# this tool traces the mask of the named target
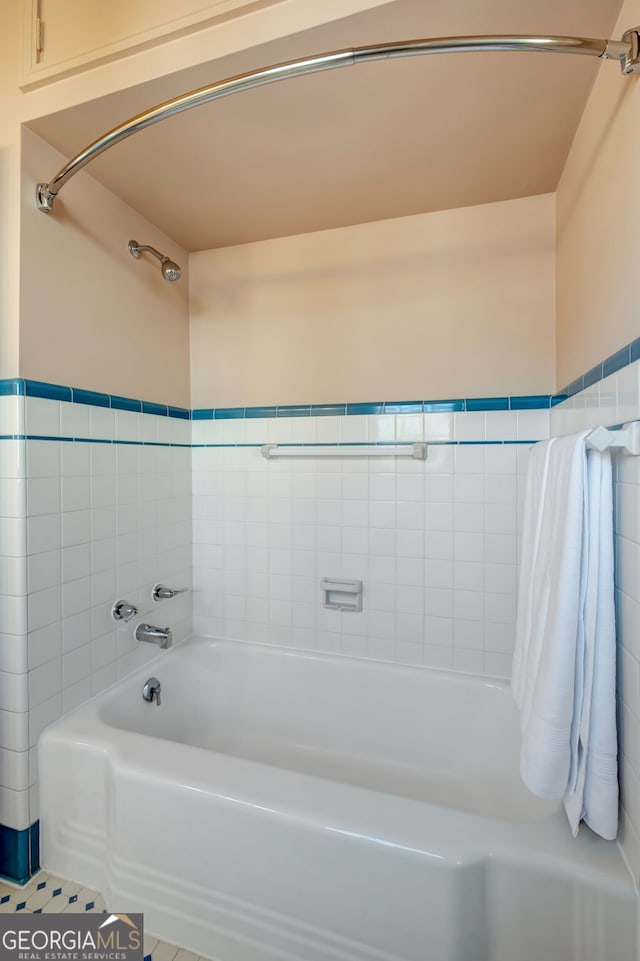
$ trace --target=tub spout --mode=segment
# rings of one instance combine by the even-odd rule
[[[172,632],[169,627],[163,628],[158,627],[145,623],[139,623],[135,632],[135,640],[148,642],[157,644],[160,648],[165,649],[171,646],[172,640]]]

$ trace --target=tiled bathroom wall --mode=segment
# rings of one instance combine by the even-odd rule
[[[621,801],[620,843],[637,885],[640,880],[640,550],[640,458],[621,454],[613,454],[614,474],[616,592],[618,652],[618,707],[619,769]],[[615,426],[640,418],[640,361],[635,361],[604,378],[605,369],[591,371],[586,375],[587,387],[582,383],[572,384],[572,396],[553,409],[551,419],[551,435],[563,434],[598,426]]]
[[[0,722],[0,849],[3,853],[3,872],[17,879],[28,876],[31,865],[37,861],[35,857],[37,844],[31,845],[29,807],[29,758],[27,624],[26,525],[26,479],[24,442],[14,438],[23,419],[23,397],[9,394],[0,396],[0,680],[2,694]]]
[[[336,413],[336,408],[260,409],[194,412],[193,434],[194,584],[194,627],[197,632],[344,654],[422,664],[505,677],[510,673],[516,601],[518,511],[530,442],[549,435],[549,397],[353,406]],[[324,610],[319,581],[324,577],[355,578],[365,582],[362,613]],[[426,462],[406,457],[333,457],[332,444],[409,443],[428,441]],[[331,456],[263,458],[260,445],[274,442],[299,452],[302,445],[322,444]]]
[[[195,632],[508,677],[513,644],[521,512],[528,452],[534,440],[601,424],[613,426],[638,418],[640,370],[629,347],[608,376],[606,363],[567,388],[568,396],[313,407],[210,410],[184,411],[127,399],[20,381],[3,382],[0,397],[0,683],[4,699],[0,717],[0,844],[12,853],[3,873],[25,877],[37,849],[36,741],[43,726],[158,653],[155,647],[135,643],[132,632],[140,619],[171,626],[177,641],[191,632],[191,604]],[[640,594],[636,578],[640,557],[640,460],[618,454],[616,463],[616,581],[618,610],[622,813],[621,846],[637,880],[640,876]],[[355,614],[322,608],[321,577],[358,578],[364,582],[364,611]],[[344,457],[334,446],[410,444],[427,442],[427,460],[388,456]],[[121,628],[109,617],[113,602],[122,596],[138,606],[139,616]],[[151,588],[158,580],[195,591],[159,605],[151,601]],[[284,452],[319,446],[332,456],[263,457],[263,444],[278,444]]]
[[[602,425],[615,427],[640,417],[640,343],[636,341],[592,369],[550,400],[550,410],[478,410],[473,407],[505,403],[500,399],[465,402],[462,409],[446,410],[430,404],[409,414],[400,412],[405,405],[377,405],[377,413],[327,409],[194,411],[193,433],[194,549],[194,627],[199,632],[507,676],[513,647],[519,537],[529,441]],[[640,459],[614,454],[621,817],[619,842],[637,884],[640,879],[640,591]],[[315,457],[267,460],[261,456],[261,445],[408,443],[423,440],[430,444],[426,462],[392,458]],[[364,580],[364,609],[360,615],[322,610],[319,582],[321,576],[342,576]]]
[[[45,725],[159,653],[157,647],[134,640],[134,628],[141,619],[172,628],[177,641],[191,632],[191,593],[158,603],[152,600],[152,588],[158,581],[173,587],[192,586],[190,424],[187,412],[148,405],[145,413],[140,402],[79,391],[48,386],[52,397],[14,395],[1,397],[0,460],[2,478],[2,585],[1,612],[2,654],[0,682],[7,691],[0,717],[1,772],[0,823],[20,832],[38,820],[36,741]],[[112,604],[121,597],[138,607],[138,617],[120,626],[111,617]],[[24,382],[14,382],[14,390],[24,390]]]

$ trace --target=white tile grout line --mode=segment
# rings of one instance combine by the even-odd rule
[[[21,888],[0,881],[0,914],[14,913],[23,911],[27,913],[106,913],[107,909],[102,896],[79,884],[59,879],[42,871]],[[174,945],[160,941],[152,936],[144,935],[144,961],[207,961],[207,959]]]

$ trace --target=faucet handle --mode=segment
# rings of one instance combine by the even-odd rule
[[[158,601],[172,598],[177,595],[189,591],[188,587],[180,589],[173,589],[158,583],[153,587],[152,594],[153,601]]]
[[[122,621],[127,622],[138,613],[138,609],[131,603],[125,600],[119,600],[114,603],[111,612],[112,618],[117,621]]]

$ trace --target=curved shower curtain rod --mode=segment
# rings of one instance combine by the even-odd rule
[[[273,65],[219,81],[169,100],[129,119],[94,141],[59,170],[49,183],[39,183],[36,188],[36,201],[38,209],[46,213],[51,212],[56,195],[70,179],[97,156],[136,133],[167,118],[222,97],[280,80],[358,63],[405,56],[486,51],[523,51],[578,54],[620,61],[622,74],[640,73],[640,27],[627,30],[620,41],[574,37],[540,36],[478,36],[424,39],[346,49]]]

